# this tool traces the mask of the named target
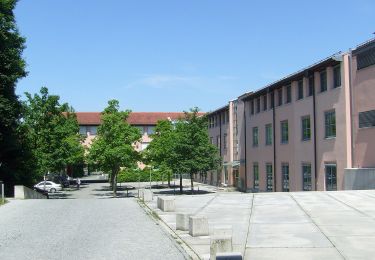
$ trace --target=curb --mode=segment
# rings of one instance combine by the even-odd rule
[[[176,242],[176,246],[184,255],[186,259],[198,260],[202,260],[199,256],[183,239],[171,228],[159,217],[159,215],[146,204],[140,200],[138,198],[137,202],[140,206],[140,207],[144,209],[146,213],[150,215],[153,220],[158,224],[163,227],[163,230]]]

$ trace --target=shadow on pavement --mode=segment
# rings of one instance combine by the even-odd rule
[[[175,190],[167,190],[154,192],[154,194],[165,195],[201,195],[215,193],[215,192],[208,191],[204,190],[194,190],[194,193],[192,194],[191,190],[183,190],[183,194],[180,194],[179,188]]]

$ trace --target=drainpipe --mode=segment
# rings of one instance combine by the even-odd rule
[[[349,65],[348,63],[349,69],[349,91],[350,117],[350,121],[351,135],[350,140],[351,138],[351,163],[350,168],[353,168],[354,162],[354,143],[353,136],[354,132],[353,121],[353,98],[352,79],[352,49],[349,49],[349,53],[348,57]]]
[[[315,186],[315,191],[317,191],[317,182],[318,184],[317,177],[317,155],[317,140],[316,121],[316,102],[315,83],[315,76],[313,71],[313,77],[314,81],[313,88],[313,113],[314,137],[314,168]]]
[[[274,181],[274,190],[277,191],[277,188],[276,183],[277,185],[276,176],[276,171],[277,167],[276,166],[276,133],[275,128],[276,130],[275,123],[275,99],[274,101],[275,96],[274,93],[276,92],[273,92],[273,102],[271,99],[272,113],[273,121],[272,125],[273,135],[273,163]],[[269,93],[271,92],[269,91],[268,91]]]
[[[222,114],[218,113],[219,117],[219,137],[220,135],[219,140],[220,140],[219,145],[220,156],[223,160],[222,153],[222,126],[221,115]],[[224,167],[224,165],[222,165],[223,167],[221,170],[220,175],[220,179],[218,180],[220,180],[218,184],[218,186],[221,184],[223,169],[225,172]]]
[[[246,135],[247,137],[246,126],[246,104],[244,100],[243,103],[243,115],[244,133],[244,144],[245,156],[244,160],[245,172],[245,193],[247,190],[247,143],[246,139],[247,141]],[[238,142],[238,145],[240,145],[240,142]],[[238,118],[237,121],[238,123]],[[240,160],[241,162],[241,157]],[[238,141],[238,138],[237,139]]]

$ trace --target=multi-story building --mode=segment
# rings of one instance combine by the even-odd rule
[[[180,112],[131,112],[127,120],[129,124],[138,128],[139,128],[142,135],[141,141],[135,144],[135,148],[139,151],[141,151],[145,149],[151,141],[150,135],[154,133],[155,126],[159,120],[169,120],[174,121],[184,117],[184,113]],[[87,137],[84,141],[84,146],[89,147],[97,134],[97,129],[101,122],[101,112],[76,112],[77,120],[80,127],[80,133]]]
[[[354,169],[359,173],[361,169],[375,167],[375,52],[375,38],[348,52],[336,54],[273,83],[252,93],[245,94],[234,101],[230,101],[228,105],[209,114],[210,125],[209,132],[211,139],[219,147],[223,160],[223,171],[219,175],[219,181],[213,177],[208,178],[208,182],[224,183],[230,185],[235,185],[242,190],[261,191],[339,190],[344,188],[344,178],[346,169]],[[227,142],[233,149],[226,149],[222,141],[231,136]],[[234,170],[238,164],[239,176]],[[229,122],[224,116],[229,113]],[[228,165],[232,166],[227,174]],[[234,156],[238,151],[238,157]]]

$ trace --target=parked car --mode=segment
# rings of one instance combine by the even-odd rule
[[[62,189],[62,185],[51,181],[43,181],[39,183],[35,185],[34,184],[34,189],[40,190],[43,191],[47,191],[53,193],[57,191],[61,191]]]
[[[65,188],[69,187],[70,183],[69,180],[69,176],[67,174],[63,173],[51,173],[47,175],[46,178],[47,181],[51,181],[57,183],[57,184],[61,184],[63,188]]]

